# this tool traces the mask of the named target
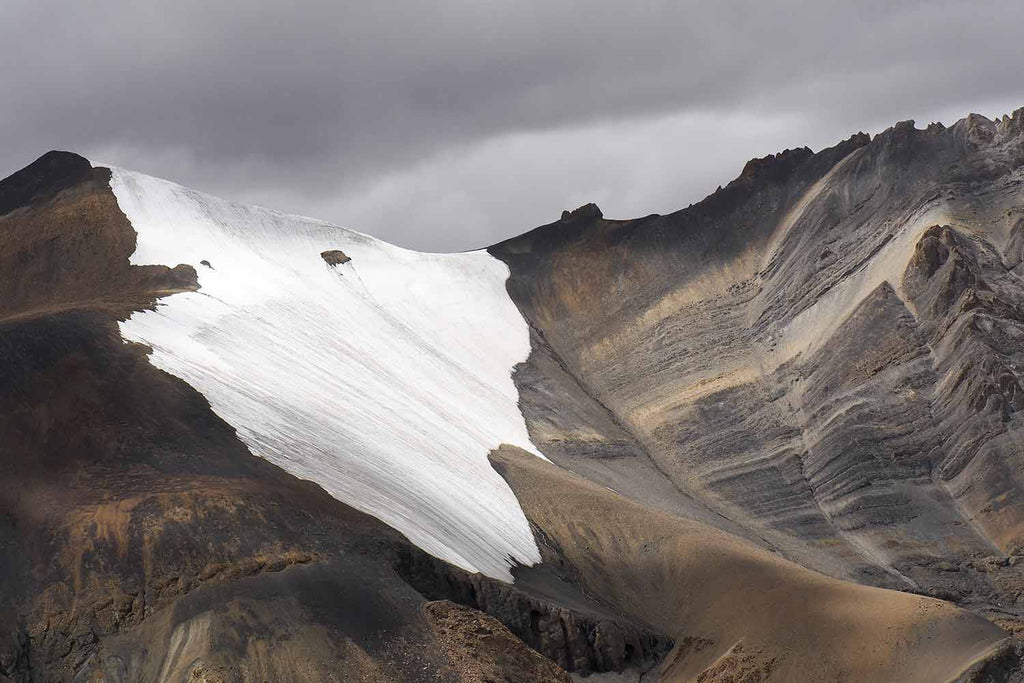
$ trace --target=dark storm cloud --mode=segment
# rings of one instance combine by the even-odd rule
[[[573,198],[597,195],[623,211],[667,210],[690,202],[736,173],[743,159],[784,146],[829,144],[857,129],[873,130],[903,118],[946,115],[992,106],[1024,106],[1023,2],[1001,2],[478,2],[158,2],[8,2],[0,10],[0,125],[5,132],[0,167],[10,171],[52,147],[68,148],[225,196],[325,217],[413,247],[444,249],[475,246],[539,222]],[[609,136],[633,140],[629,148]]]

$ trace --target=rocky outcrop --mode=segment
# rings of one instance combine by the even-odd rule
[[[25,168],[0,181],[0,216],[16,209],[44,202],[63,190],[88,180],[93,175],[93,168],[87,160],[73,153],[57,151],[50,151]]]
[[[228,680],[319,680],[341,667],[377,660],[400,645],[364,627],[375,619],[399,620],[411,650],[432,652],[430,631],[418,611],[423,598],[381,563],[405,540],[382,524],[333,500],[312,484],[300,482],[250,455],[195,391],[149,366],[142,349],[122,343],[113,320],[101,312],[73,311],[4,323],[1,343],[6,360],[0,403],[0,437],[6,445],[1,474],[11,485],[2,492],[4,547],[17,547],[4,568],[5,642],[20,638],[20,650],[6,657],[16,663],[14,680],[69,680],[96,675],[105,680],[161,680],[187,674],[197,662]],[[382,670],[398,678],[443,680],[451,664],[442,656],[417,657]],[[234,664],[256,656],[248,647],[271,647],[275,659],[249,669]],[[238,640],[236,649],[220,647],[226,640]],[[312,665],[302,652],[318,652]],[[186,659],[168,660],[176,652]]]
[[[481,574],[471,574],[423,553],[410,550],[402,553],[396,570],[404,579],[426,597],[436,600],[446,600],[478,610],[494,618],[530,647],[553,661],[566,671],[583,675],[606,672],[621,672],[631,669],[643,672],[653,668],[673,644],[670,638],[655,633],[581,592],[573,581],[545,570],[519,569],[515,586],[500,582]]]
[[[321,253],[321,256],[325,262],[330,266],[342,265],[352,260],[343,251],[335,249],[336,250],[328,250]]]
[[[993,647],[975,663],[959,676],[954,683],[1018,683],[1024,679],[1023,667],[1024,659],[1024,644],[1015,639],[1008,639]]]
[[[109,170],[92,168],[85,159],[65,153],[49,153],[31,166],[0,183],[0,195],[19,207],[1,217],[4,242],[0,251],[0,271],[10,275],[0,278],[0,318],[40,314],[73,308],[103,308],[119,316],[137,308],[152,306],[158,297],[180,291],[194,290],[198,286],[195,268],[184,264],[171,268],[164,266],[130,266],[128,260],[136,245],[134,232],[109,189]]]
[[[478,611],[445,600],[425,603],[424,612],[439,638],[457,656],[456,665],[464,681],[502,680],[511,683],[557,682],[568,683],[572,680],[568,674],[550,660],[528,648],[497,620]]]
[[[564,222],[575,221],[590,221],[599,219],[603,217],[603,213],[597,205],[593,203],[589,203],[571,211],[567,210],[563,211],[560,220]]]
[[[490,249],[511,268],[508,290],[533,328],[533,353],[514,375],[531,435],[554,462],[637,501],[716,526],[831,576],[952,599],[1009,625],[1019,618],[1020,577],[1016,562],[1021,522],[1017,412],[1022,400],[1018,371],[1020,227],[1024,193],[1024,141],[1020,111],[994,122],[974,115],[949,128],[901,122],[871,140],[863,134],[816,154],[801,148],[750,162],[738,179],[698,204],[677,213],[628,221],[590,220],[544,226]]]

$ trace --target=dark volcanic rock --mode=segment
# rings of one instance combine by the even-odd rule
[[[1024,643],[1016,639],[1008,639],[993,649],[956,679],[955,683],[1019,683],[1024,680]]]
[[[141,347],[124,344],[107,313],[76,310],[4,323],[0,346],[5,359],[0,396],[0,438],[6,446],[0,474],[9,485],[0,496],[0,510],[16,522],[9,532],[20,553],[4,575],[4,596],[16,618],[7,637],[25,633],[27,646],[19,655],[33,680],[66,680],[97,670],[105,680],[155,680],[175,671],[184,679],[200,664],[233,680],[294,679],[300,670],[320,680],[339,668],[361,666],[355,649],[377,658],[399,646],[374,634],[373,619],[399,620],[405,630],[403,648],[433,652],[426,624],[417,615],[422,598],[380,562],[406,541],[379,522],[337,503],[316,486],[301,482],[249,454],[230,428],[216,417],[202,397],[185,384],[150,366]],[[445,679],[448,663],[442,655],[417,656],[391,668],[396,677],[422,680]],[[251,656],[244,645],[252,637],[277,653],[265,666],[248,671],[235,665]],[[184,638],[183,649],[170,646]]]
[[[0,218],[3,241],[0,251],[0,272],[11,275],[0,278],[0,318],[18,315],[41,314],[71,307],[99,306],[121,315],[135,309],[152,306],[158,296],[197,288],[197,277],[193,266],[181,264],[172,269],[165,266],[129,266],[128,260],[136,245],[135,233],[109,189],[109,171],[101,168],[93,169],[86,163],[86,176],[73,184],[63,185],[70,180],[66,174],[57,174],[51,186],[33,185],[32,194],[37,202]],[[60,198],[54,202],[41,201],[40,196],[54,197],[60,192]],[[71,167],[81,170],[77,161],[72,160]]]

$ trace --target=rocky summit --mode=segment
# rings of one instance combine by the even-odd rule
[[[872,138],[862,133],[818,153],[804,147],[750,161],[734,181],[683,211],[628,220],[608,219],[594,203],[484,250],[455,254],[415,253],[330,223],[237,204],[121,168],[99,166],[73,153],[51,151],[0,185],[0,681],[701,681],[1023,681],[1024,638],[1024,112],[1023,108],[995,121],[972,114],[949,127],[902,122]]]

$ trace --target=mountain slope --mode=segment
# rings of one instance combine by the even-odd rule
[[[525,414],[536,443],[556,462],[582,473],[594,472],[593,460],[625,458],[577,436],[581,426],[551,425],[549,398],[534,391],[536,368],[553,354],[566,376],[636,442],[630,461],[648,460],[680,493],[674,498],[628,482],[639,467],[610,464],[598,482],[669,510],[698,501],[711,512],[702,518],[809,567],[840,577],[948,597],[1016,621],[1022,576],[1010,560],[1019,554],[1021,528],[1019,407],[1019,240],[1024,202],[1024,110],[995,123],[974,115],[948,129],[900,124],[871,140],[861,135],[817,155],[801,149],[749,164],[739,179],[701,203],[675,214],[628,221],[606,221],[593,206],[492,248],[513,270],[508,287],[539,339],[529,362],[517,371]]]
[[[138,313],[120,325],[124,338],[151,346],[154,365],[189,382],[206,396],[215,412],[235,427],[251,451],[299,477],[316,481],[334,496],[385,521],[422,548],[465,569],[511,580],[509,560],[528,565],[540,560],[527,523],[511,492],[486,462],[489,449],[508,442],[533,450],[519,408],[510,369],[529,354],[527,327],[504,291],[507,269],[485,253],[430,255],[402,250],[363,235],[315,221],[220,201],[144,175],[114,168],[111,180],[112,192],[139,237],[132,264],[195,264],[199,291],[167,298],[156,310]],[[340,250],[349,260],[332,266],[320,254]]]
[[[688,210],[629,221],[607,220],[593,204],[486,251],[450,255],[416,254],[322,222],[227,202],[127,170],[96,168],[76,155],[53,152],[0,184],[0,472],[8,484],[0,499],[2,676],[14,680],[565,680],[569,673],[620,672],[647,680],[1018,680],[1021,648],[998,625],[1017,628],[1024,582],[1019,556],[1020,265],[1024,240],[1024,115],[1023,110],[996,123],[972,116],[949,129],[901,124],[872,139],[862,134],[815,154],[805,148],[750,162],[736,181]]]
[[[940,601],[834,580],[792,564],[722,531],[637,504],[544,462],[531,462],[524,452],[506,446],[491,457],[513,488],[534,525],[545,530],[551,554],[574,568],[586,589],[674,638],[677,644],[659,669],[663,680],[859,680],[946,681],[998,647],[1004,635],[991,623]]]
[[[75,155],[52,153],[26,169],[30,183],[0,183],[0,200],[17,206],[0,217],[0,310],[0,530],[0,680],[311,680],[465,680],[466,645],[493,665],[479,674],[512,680],[565,680],[557,666],[538,666],[521,640],[475,637],[478,617],[451,617],[411,586],[435,575],[468,582],[464,574],[422,552],[389,526],[330,497],[318,485],[300,480],[250,452],[233,427],[216,415],[200,392],[149,363],[149,348],[122,340],[119,324],[170,295],[195,291],[199,283],[194,267],[132,266],[137,237],[109,188],[110,173]],[[594,618],[583,604],[570,609],[510,592],[506,598],[581,625],[577,639],[539,639],[536,643],[551,659],[570,648],[586,649]],[[486,576],[475,583],[488,589]]]

